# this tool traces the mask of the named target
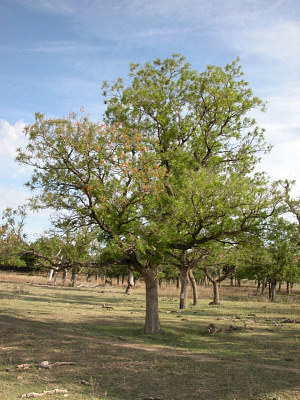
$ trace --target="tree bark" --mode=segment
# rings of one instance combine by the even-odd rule
[[[282,284],[281,280],[278,285],[278,293],[281,293],[281,288]]]
[[[269,299],[272,303],[275,299],[275,295],[276,283],[277,283],[275,279],[271,279],[271,281],[269,283]]]
[[[130,294],[132,289],[134,288],[134,277],[133,272],[130,268],[128,271],[127,285],[126,289],[125,294]]]
[[[261,295],[264,295],[264,293],[266,286],[266,279],[264,279],[262,280],[261,289]]]
[[[261,285],[261,281],[259,279],[257,282],[257,290],[260,289]]]
[[[48,280],[50,283],[53,277],[54,269],[51,268],[49,271],[48,276]]]
[[[76,268],[72,268],[71,282],[71,286],[74,287],[76,283],[77,277],[77,273]]]
[[[65,269],[63,270],[62,281],[62,282],[63,287],[66,283],[67,275],[67,271],[69,270]]]
[[[181,309],[183,309],[187,308],[187,294],[188,280],[189,268],[180,267],[181,275],[180,279],[181,283],[180,300],[179,308]]]
[[[57,271],[54,271],[53,285],[55,286],[56,285],[57,277]]]
[[[291,292],[291,286],[289,281],[287,281],[286,284],[286,292],[288,296]]]
[[[158,301],[158,283],[157,281],[158,267],[153,266],[153,267],[143,271],[141,271],[146,285],[146,309],[145,324],[143,330],[144,334],[162,334],[163,332],[161,327],[159,318]]]
[[[213,301],[209,304],[212,305],[220,305],[220,297],[219,282],[215,280],[212,281],[213,287]]]
[[[198,303],[198,290],[196,281],[192,271],[192,268],[189,272],[189,278],[192,286],[193,294],[193,305],[197,305]]]

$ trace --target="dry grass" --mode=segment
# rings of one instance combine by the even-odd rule
[[[143,336],[140,332],[144,318],[144,289],[142,284],[129,296],[124,295],[124,288],[113,286],[71,288],[47,285],[46,276],[26,276],[0,273],[0,399],[13,400],[28,392],[39,392],[56,388],[67,389],[69,400],[105,399],[112,400],[143,400],[151,397],[166,400],[259,400],[273,399],[290,400],[300,400],[299,380],[300,376],[299,356],[300,324],[281,322],[285,319],[300,320],[298,288],[294,288],[294,294],[290,297],[284,295],[274,304],[268,303],[266,297],[254,296],[256,289],[250,286],[242,288],[223,287],[223,302],[221,307],[208,306],[212,288],[200,288],[199,305],[178,313],[178,291],[175,286],[161,288],[160,305],[160,318],[166,334],[160,337]],[[16,370],[17,365],[27,363],[37,364],[44,360],[54,363],[60,361],[73,361],[77,364],[48,369],[34,367],[21,371]],[[222,331],[217,334],[207,334],[207,326],[212,322]],[[246,329],[230,332],[226,330],[230,325],[242,326],[246,322]],[[53,400],[65,398],[63,394],[48,396]],[[112,305],[112,309],[103,308],[102,304]],[[78,283],[86,284],[83,276]]]

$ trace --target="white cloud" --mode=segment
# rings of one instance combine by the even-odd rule
[[[11,187],[0,185],[0,210],[3,210],[9,207],[15,208],[25,203],[27,199],[31,196],[30,195],[24,188],[16,187]]]
[[[290,20],[286,21],[281,21],[270,24],[266,23],[263,27],[257,27],[254,29],[249,29],[249,25],[246,29],[239,30],[238,35],[236,31],[228,35],[227,39],[231,46],[242,52],[245,52],[259,56],[266,60],[277,61],[287,64],[291,63],[299,65],[300,63],[300,54],[299,50],[300,46],[300,24]]]
[[[14,158],[16,153],[16,149],[24,144],[25,140],[24,129],[26,125],[24,121],[18,121],[12,126],[7,120],[0,119],[0,157],[9,158]]]
[[[273,180],[282,179],[291,179],[296,180],[296,190],[300,193],[300,135],[300,81],[295,81],[285,85],[277,85],[274,89],[275,94],[268,99],[268,109],[266,113],[255,116],[260,126],[266,128],[266,140],[274,146],[270,154],[263,156],[259,169],[264,170],[270,175]]]

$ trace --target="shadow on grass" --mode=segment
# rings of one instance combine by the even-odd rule
[[[64,388],[69,391],[69,399],[89,399],[93,396],[98,399],[127,400],[140,400],[151,397],[167,400],[188,400],[261,399],[265,395],[285,393],[284,399],[295,399],[294,392],[299,389],[299,374],[286,367],[272,369],[258,363],[240,359],[233,359],[235,355],[245,356],[245,348],[251,351],[256,348],[260,350],[267,346],[272,350],[271,335],[258,337],[253,344],[246,331],[239,334],[207,335],[196,322],[190,326],[182,326],[177,319],[178,327],[174,326],[176,321],[166,321],[166,335],[156,338],[140,335],[141,322],[125,316],[98,317],[94,319],[89,316],[79,323],[53,319],[46,322],[33,321],[25,317],[17,316],[11,312],[0,318],[0,328],[2,352],[0,378],[4,388],[2,398],[16,399],[22,393],[56,387]],[[51,362],[64,361],[74,361],[76,365],[45,370],[36,368],[16,372],[14,368],[17,364],[30,363],[38,363],[44,360]],[[175,346],[186,343],[181,339],[185,337],[193,338],[196,333],[199,342],[210,342],[203,345],[204,356],[194,351],[192,355],[184,354]],[[287,332],[277,331],[276,340],[285,340]],[[153,347],[149,350],[149,344],[173,347],[170,351],[163,351],[164,347]],[[107,335],[124,336],[128,342]],[[137,342],[144,343],[145,350],[134,344]],[[10,396],[9,390],[16,390],[16,397]],[[11,368],[11,373],[3,372],[4,367]],[[80,384],[83,380],[90,385]],[[226,349],[222,354],[221,347]],[[293,398],[285,394],[289,392]],[[209,348],[213,354],[209,355]],[[14,389],[10,388],[13,382]]]

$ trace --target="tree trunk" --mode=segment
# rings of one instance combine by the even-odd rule
[[[48,273],[48,280],[50,283],[53,277],[54,269],[50,269]]]
[[[63,270],[62,281],[62,282],[63,287],[66,283],[67,275],[67,271],[69,270],[65,269]]]
[[[261,295],[264,295],[264,291],[266,287],[265,280],[265,279],[262,280],[261,289]]]
[[[220,305],[220,294],[219,285],[217,281],[215,279],[213,282],[212,280],[213,288],[213,296],[214,294],[213,301],[210,303],[208,304],[213,305]]]
[[[180,279],[178,276],[176,279],[176,288],[179,289],[180,287]]]
[[[257,289],[260,289],[261,285],[261,281],[259,279],[257,282]]]
[[[76,283],[77,277],[77,272],[75,268],[72,268],[71,282],[71,286],[74,287]]]
[[[57,271],[54,271],[53,285],[56,285],[57,277]]]
[[[188,277],[189,269],[187,268],[182,268],[180,269],[181,273],[181,277],[180,279],[181,283],[180,302],[179,308],[182,309],[188,308],[187,307],[187,295]]]
[[[127,285],[126,289],[125,294],[130,294],[132,289],[134,288],[134,277],[133,273],[131,269],[129,269],[128,272]]]
[[[278,285],[278,293],[281,293],[281,288],[282,284],[281,280]]]
[[[290,283],[291,282],[287,281],[286,290],[287,295],[289,295],[291,292],[291,288]]]
[[[163,333],[162,329],[160,325],[158,307],[158,284],[157,279],[158,267],[153,267],[150,269],[144,270],[142,273],[145,281],[146,287],[146,309],[145,324],[143,330],[144,334],[161,334]]]
[[[277,283],[275,279],[272,279],[269,283],[269,299],[272,303],[275,299],[275,295],[276,283]]]
[[[193,305],[197,305],[198,303],[198,290],[196,281],[193,274],[192,270],[190,270],[189,273],[189,278],[192,286],[193,294]]]

